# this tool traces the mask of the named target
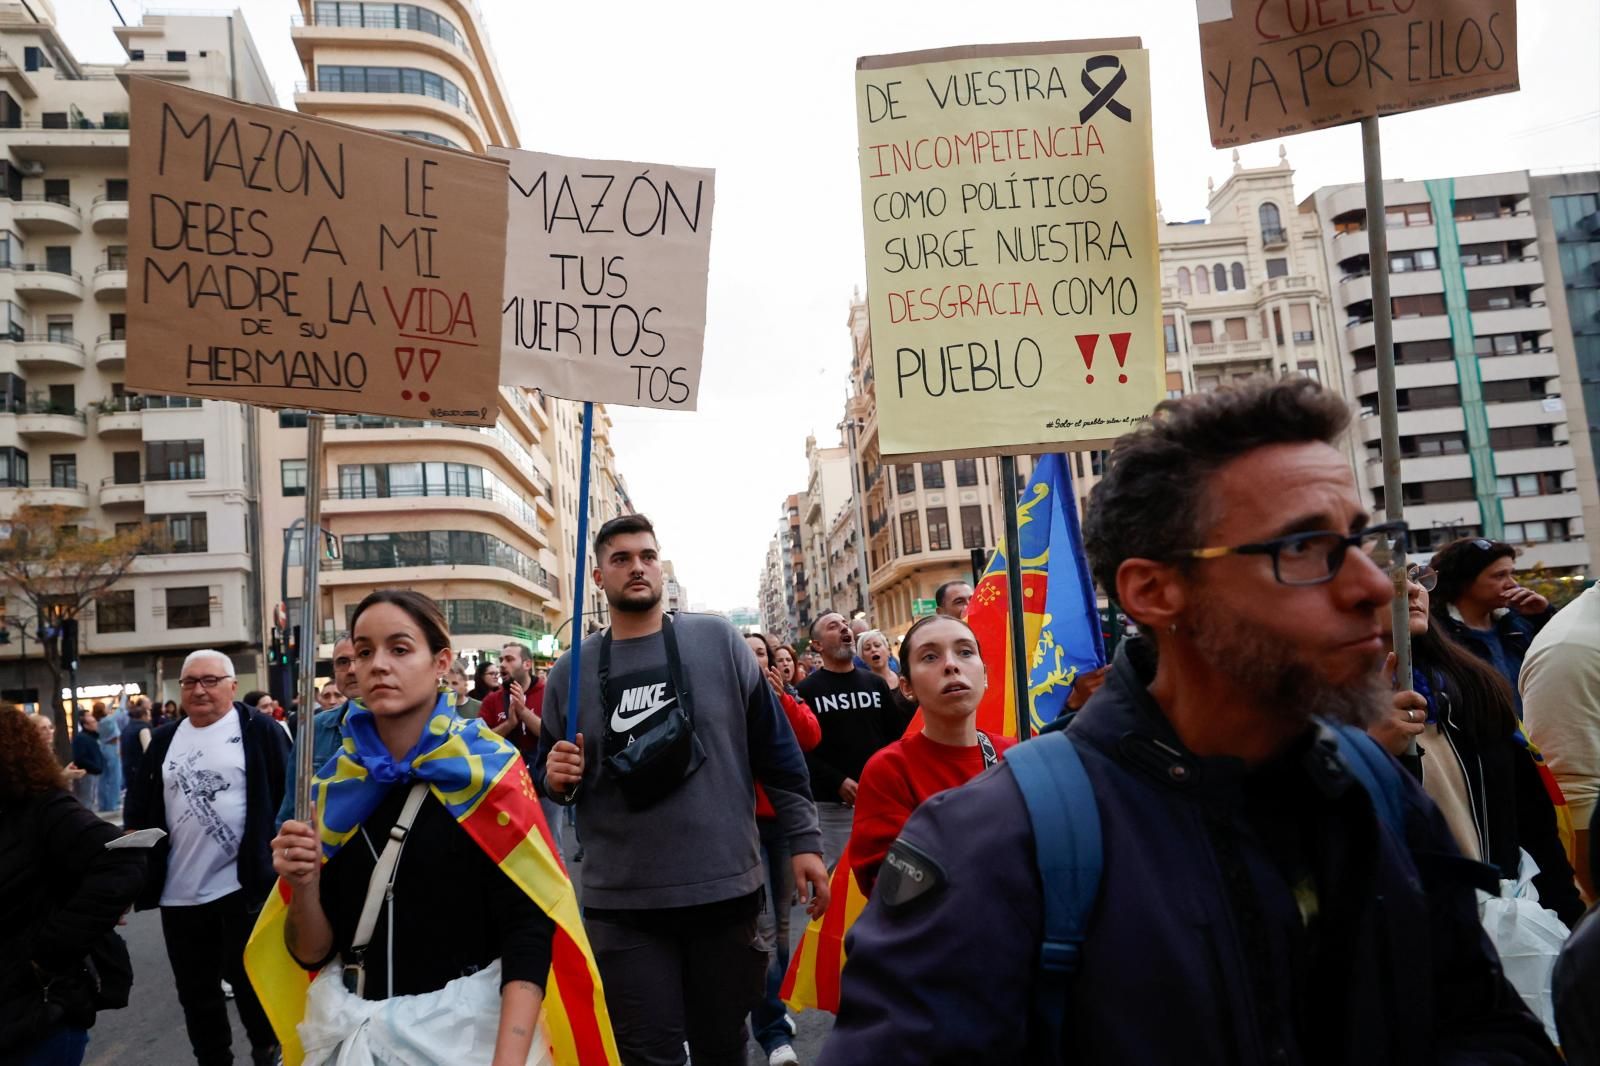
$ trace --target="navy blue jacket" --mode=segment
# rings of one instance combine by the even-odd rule
[[[238,875],[242,890],[253,904],[264,898],[277,877],[272,867],[270,844],[275,832],[275,815],[282,800],[289,741],[282,728],[271,717],[259,714],[236,700],[233,713],[239,715],[246,776],[246,819],[238,855]],[[168,828],[164,800],[163,763],[181,720],[156,729],[136,777],[129,782],[124,807],[124,822],[126,829]],[[157,908],[166,878],[170,839],[163,839],[151,851],[145,888],[137,902],[138,910]]]
[[[98,734],[90,732],[80,726],[74,734],[71,747],[73,765],[91,775],[102,775],[104,768],[104,756],[98,741]]]
[[[313,756],[312,761],[313,775],[321,770],[342,748],[344,718],[354,706],[354,701],[347,700],[340,706],[317,712],[313,718],[312,741]],[[298,758],[297,740],[291,743],[287,764],[284,794],[275,819],[277,828],[294,816]]]
[[[1519,686],[1520,671],[1533,638],[1556,613],[1554,608],[1547,608],[1544,612],[1534,615],[1524,615],[1514,610],[1507,610],[1493,621],[1493,627],[1511,671],[1506,679],[1511,691],[1518,718],[1522,718],[1522,707]],[[1433,618],[1451,637],[1485,662],[1495,665],[1495,656],[1480,632],[1468,626],[1449,612],[1448,605],[1441,604],[1433,613]]]
[[[1472,888],[1487,870],[1460,857],[1440,815],[1416,783],[1400,771],[1406,842],[1380,824],[1364,788],[1343,768],[1327,730],[1316,726],[1284,757],[1248,775],[1240,761],[1188,754],[1145,687],[1154,670],[1140,641],[1120,647],[1112,673],[1070,727],[1095,791],[1104,832],[1104,875],[1066,1010],[1063,1049],[1032,1048],[1027,1013],[1041,937],[1042,907],[1033,836],[1023,800],[1004,761],[965,786],[933,797],[912,816],[901,835],[942,867],[943,884],[891,909],[875,896],[849,934],[839,1019],[818,1066],[972,1064],[1106,1066],[1325,1066],[1558,1064],[1559,1058],[1500,972],[1498,959],[1480,928]],[[1304,936],[1301,915],[1315,906],[1313,934]],[[1282,871],[1299,869],[1297,896]]]

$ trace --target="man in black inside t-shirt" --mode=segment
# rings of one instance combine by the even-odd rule
[[[814,713],[822,729],[821,741],[806,757],[823,837],[824,861],[831,865],[837,860],[851,832],[857,784],[866,761],[877,751],[900,737],[903,728],[886,682],[871,672],[855,665],[854,635],[845,616],[832,611],[819,617],[811,627],[811,649],[821,653],[822,668],[808,675],[798,686],[799,693]]]

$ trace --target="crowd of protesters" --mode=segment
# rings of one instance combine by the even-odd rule
[[[1551,1033],[1508,980],[1478,907],[1530,869],[1539,904],[1573,932],[1548,984],[1567,1063],[1600,1064],[1600,956],[1592,834],[1600,782],[1600,590],[1591,587],[1562,610],[1515,579],[1515,548],[1483,537],[1454,542],[1420,566],[1403,525],[1368,516],[1339,443],[1350,413],[1335,395],[1300,380],[1253,383],[1168,402],[1112,449],[1086,507],[1085,546],[1095,580],[1139,627],[1108,663],[1079,677],[1062,720],[1026,744],[977,728],[977,710],[996,670],[965,620],[973,586],[951,581],[897,645],[862,619],[824,611],[794,647],[706,615],[666,612],[656,530],[640,514],[612,519],[594,537],[594,577],[612,620],[545,674],[516,642],[474,668],[459,655],[438,605],[414,591],[372,592],[339,639],[309,727],[316,819],[297,819],[293,710],[239,687],[229,656],[200,648],[185,660],[171,717],[137,696],[83,714],[64,769],[51,753],[51,721],[0,706],[0,906],[25,920],[0,928],[0,1065],[81,1062],[96,1012],[126,1004],[133,972],[114,928],[129,907],[156,909],[195,1061],[232,1063],[229,985],[256,1064],[277,1062],[290,1036],[313,1062],[533,1062],[548,1045],[563,1064],[742,1066],[753,1038],[770,1066],[796,1066],[795,1023],[779,994],[798,908],[818,920],[832,907],[830,868],[842,862],[867,903],[850,930],[836,1018],[821,1064],[1558,1064]],[[284,987],[254,988],[243,963],[247,938],[264,928],[299,979]],[[1390,605],[1403,587],[1412,676],[1395,677]],[[287,1034],[269,1002],[288,991],[302,998],[305,1024]],[[285,887],[281,929],[271,925],[274,878]],[[123,831],[91,812],[122,808]]]

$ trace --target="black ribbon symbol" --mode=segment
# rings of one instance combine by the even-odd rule
[[[1102,108],[1109,110],[1112,114],[1126,122],[1131,122],[1132,118],[1130,109],[1114,98],[1127,79],[1127,74],[1117,57],[1108,54],[1091,57],[1086,63],[1080,79],[1085,89],[1094,95],[1088,104],[1080,110],[1079,123],[1085,122]],[[1091,71],[1105,68],[1116,68],[1116,73],[1104,87],[1089,75]]]

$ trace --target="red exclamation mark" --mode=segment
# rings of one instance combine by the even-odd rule
[[[1099,337],[1098,333],[1086,335],[1076,335],[1076,340],[1087,369],[1092,371],[1092,361]],[[1094,377],[1092,373],[1087,373],[1085,379],[1087,383],[1094,383]]]
[[[1108,334],[1112,344],[1115,356],[1120,367],[1125,368],[1125,364],[1131,335],[1129,332]],[[1128,379],[1126,373],[1120,373],[1118,379],[1120,383],[1126,383]]]

